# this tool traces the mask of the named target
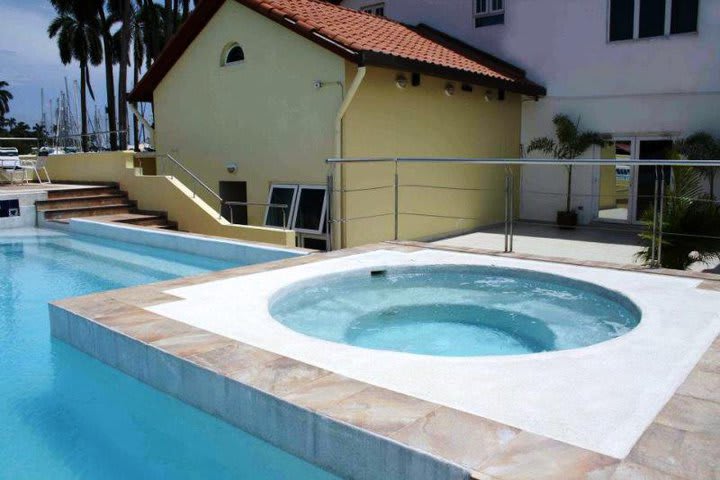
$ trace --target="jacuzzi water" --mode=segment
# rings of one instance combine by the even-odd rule
[[[50,337],[47,303],[56,299],[190,275],[235,266],[225,262],[176,252],[87,237],[58,235],[41,231],[36,235],[17,236],[11,232],[0,232],[0,479],[222,479],[331,479],[335,477],[224,422],[158,391]]]
[[[437,265],[389,268],[373,275],[371,270],[329,275],[300,283],[278,293],[271,301],[270,312],[274,318],[293,330],[322,339],[366,348],[442,356],[515,355],[579,348],[605,341],[627,333],[640,323],[640,312],[636,306],[622,295],[595,285],[548,274],[497,267]]]

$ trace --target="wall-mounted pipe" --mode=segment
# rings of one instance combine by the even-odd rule
[[[150,142],[155,148],[154,139],[154,130],[152,126],[145,118],[137,109],[133,103],[128,103],[129,108],[133,114],[144,126],[150,137]]]
[[[360,86],[362,83],[366,73],[366,67],[363,66],[359,67],[354,79],[342,101],[336,117],[335,127],[336,141],[336,158],[343,158],[342,123],[344,116]]]

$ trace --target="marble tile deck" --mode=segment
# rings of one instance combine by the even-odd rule
[[[377,250],[416,251],[427,247],[471,253],[489,254],[485,251],[408,242],[393,242],[319,254],[315,254],[148,285],[58,301],[53,304],[101,326],[219,375],[244,384],[318,415],[359,428],[463,467],[476,480],[517,480],[521,479],[594,480],[687,480],[720,479],[720,337],[714,341],[692,372],[648,428],[625,459],[617,459],[525,431],[487,419],[374,386],[172,320],[148,311],[143,307],[170,302],[177,298],[162,292],[169,289]],[[720,279],[713,275],[680,272],[680,276],[691,276],[705,280],[699,288],[720,292]],[[618,266],[574,261],[583,265],[607,268],[623,268]],[[679,273],[655,270],[659,274]]]

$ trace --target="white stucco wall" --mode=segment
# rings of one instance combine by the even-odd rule
[[[549,95],[537,102],[527,99],[523,105],[521,140],[525,146],[531,138],[553,134],[552,117],[559,112],[581,117],[584,128],[621,136],[683,136],[702,129],[720,136],[720,0],[700,0],[698,33],[619,42],[607,42],[608,0],[505,0],[505,24],[475,28],[473,17],[473,0],[385,0],[385,16],[410,24],[425,23],[526,70],[528,77],[546,87]],[[535,167],[524,168],[522,181],[521,218],[553,221],[556,211],[564,207],[565,174],[562,168]],[[584,207],[580,214],[581,221],[591,221],[595,208],[587,195],[593,192],[593,175],[589,168],[575,170],[573,207]],[[371,0],[346,0],[343,5],[355,8],[375,2]]]
[[[473,0],[385,0],[385,16],[410,24],[425,23],[527,70],[529,77],[547,87],[549,96],[607,95],[671,92],[707,92],[720,90],[720,0],[701,0],[697,33],[619,42],[607,42],[608,0],[505,0],[505,24],[475,28],[473,17]],[[343,5],[357,7],[377,2],[373,0],[346,0]]]

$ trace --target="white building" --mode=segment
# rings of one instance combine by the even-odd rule
[[[384,4],[372,0],[346,0],[341,4],[354,8],[366,9],[412,25],[423,23],[460,39],[474,47],[503,58],[526,70],[528,78],[546,87],[549,95],[536,101],[528,98],[523,107],[522,140],[525,146],[532,138],[553,134],[551,118],[558,112],[581,118],[583,128],[610,134],[618,141],[618,157],[628,154],[638,158],[662,158],[671,140],[703,129],[720,137],[720,0],[385,0]],[[581,223],[594,220],[635,221],[639,213],[637,198],[654,185],[651,170],[630,172],[631,178],[627,199],[596,197],[615,181],[615,174],[594,166],[575,170],[573,206],[579,210]],[[553,221],[556,210],[563,209],[565,173],[562,168],[534,167],[523,169],[521,218]],[[594,157],[614,155],[612,149],[587,153]],[[622,198],[622,175],[618,175],[617,188],[610,189]]]

